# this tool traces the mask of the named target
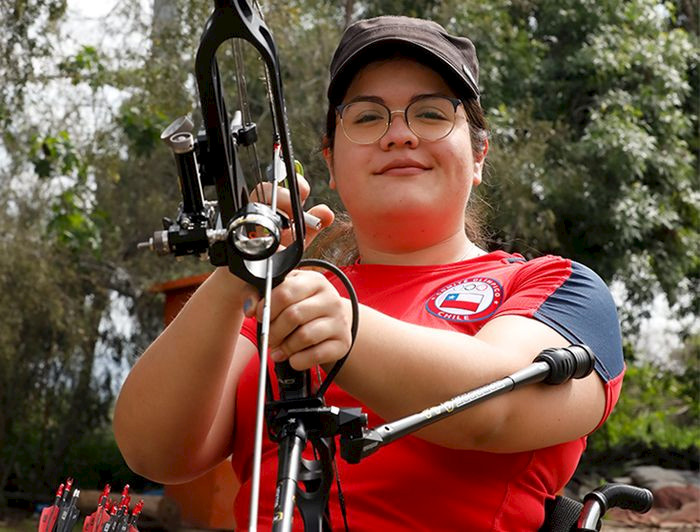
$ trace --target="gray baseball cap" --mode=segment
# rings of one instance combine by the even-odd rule
[[[468,38],[450,35],[442,26],[435,22],[427,20],[401,16],[382,16],[355,22],[347,27],[334,54],[330,66],[330,81],[328,89],[328,97],[331,102],[340,102],[350,82],[359,69],[385,51],[404,53],[419,60],[443,76],[459,98],[466,99],[479,99],[480,94],[478,84],[479,67],[475,47]]]

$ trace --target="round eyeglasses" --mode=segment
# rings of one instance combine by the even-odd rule
[[[384,104],[376,101],[366,100],[359,100],[340,105],[336,109],[340,117],[341,126],[347,138],[351,141],[358,144],[370,144],[382,138],[390,127],[393,115],[397,113],[403,113],[405,122],[410,130],[418,137],[427,141],[437,141],[449,135],[454,127],[456,119],[456,109],[462,103],[459,99],[442,96],[425,96],[412,101],[404,110],[391,110]]]

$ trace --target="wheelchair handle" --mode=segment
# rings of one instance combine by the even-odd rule
[[[585,496],[582,510],[577,525],[577,532],[596,532],[600,530],[600,519],[610,508],[617,507],[631,510],[638,513],[644,513],[651,509],[653,502],[653,495],[648,489],[622,484],[613,483],[596,489]]]

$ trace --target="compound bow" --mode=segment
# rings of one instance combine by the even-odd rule
[[[267,361],[271,290],[293,269],[301,265],[325,267],[338,275],[350,294],[354,309],[353,338],[357,329],[357,304],[351,284],[338,269],[322,261],[302,260],[306,223],[316,222],[302,208],[284,100],[280,67],[275,44],[257,3],[252,6],[245,0],[215,0],[215,7],[206,24],[196,56],[195,68],[204,128],[194,138],[192,121],[187,117],[178,118],[160,135],[174,153],[183,200],[175,222],[164,218],[164,230],[158,231],[143,245],[161,254],[188,255],[206,255],[214,266],[227,266],[232,273],[257,288],[264,300],[263,318],[258,325],[258,345],[260,362],[249,530],[255,530],[257,525],[263,422],[266,414],[270,438],[279,444],[279,469],[273,530],[290,530],[295,502],[308,530],[330,529],[328,498],[333,477],[334,436],[341,432],[358,436],[367,420],[358,409],[325,408],[323,395],[346,358],[337,363],[315,393],[311,389],[311,371],[297,372],[287,362],[275,364],[280,399],[274,400],[267,372]],[[223,43],[230,40],[247,42],[255,48],[263,62],[273,125],[272,140],[272,161],[268,178],[271,192],[268,203],[253,201],[242,170],[239,154],[241,146],[254,146],[258,139],[256,124],[238,112],[231,118],[228,113],[216,54]],[[291,217],[287,219],[277,211],[277,185],[287,184],[291,200]],[[244,108],[245,86],[239,49],[235,48],[239,97]],[[300,455],[309,442],[313,446],[317,460],[304,460]],[[206,201],[202,188],[215,185],[217,201]],[[283,229],[289,229],[293,239],[285,247],[280,245]],[[260,196],[264,188],[260,178],[255,193]]]

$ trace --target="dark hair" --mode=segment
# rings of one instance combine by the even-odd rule
[[[352,222],[346,214],[340,213],[332,225],[317,236],[307,252],[309,256],[323,258],[339,265],[346,265],[355,262],[360,256],[354,236]],[[474,98],[462,99],[468,124],[473,155],[478,157],[483,152],[488,138],[488,125],[482,108],[478,100]],[[483,246],[485,241],[483,226],[483,211],[486,204],[472,192],[465,217],[465,232],[470,240],[479,246]],[[345,86],[345,91],[339,91],[339,101],[329,101],[327,113],[325,133],[322,142],[322,148],[332,150],[334,146],[337,117],[336,109],[341,103],[347,89]],[[406,58],[419,62],[429,68],[433,68],[418,58],[409,56],[396,51],[389,51],[378,58],[374,58],[372,62],[376,62],[391,59]],[[360,69],[369,64],[365,63]]]

